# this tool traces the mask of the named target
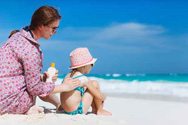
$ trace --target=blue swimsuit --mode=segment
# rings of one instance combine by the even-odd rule
[[[72,112],[68,112],[64,111],[65,113],[70,115],[83,114],[83,105],[81,100],[80,103],[77,110],[76,110]],[[84,93],[84,88],[82,87],[78,87],[73,90],[76,90],[81,92],[81,97],[83,97]],[[77,76],[72,79],[74,79],[78,78],[82,76],[85,76],[83,75],[79,75],[81,76]]]

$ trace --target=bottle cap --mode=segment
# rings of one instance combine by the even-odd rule
[[[51,67],[55,67],[55,63],[51,63]]]

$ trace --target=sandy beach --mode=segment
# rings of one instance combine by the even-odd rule
[[[114,116],[98,116],[93,114],[72,116],[60,113],[55,113],[54,106],[48,103],[44,102],[43,102],[39,99],[37,99],[37,104],[40,106],[44,106],[44,107],[49,110],[44,110],[47,112],[47,111],[51,111],[51,113],[46,113],[46,114],[43,113],[35,115],[11,115],[5,114],[7,115],[0,116],[0,125],[8,124],[11,125],[19,124],[20,125],[30,124],[37,125],[41,125],[46,124],[44,125],[59,124],[68,124],[89,125],[87,124],[94,125],[112,125],[116,124],[121,125],[187,125],[188,123],[188,118],[187,120],[188,113],[187,108],[188,110],[188,103],[179,101],[175,101],[155,100],[157,99],[152,100],[140,98],[126,97],[108,96],[108,97],[105,104],[105,109],[112,112]]]

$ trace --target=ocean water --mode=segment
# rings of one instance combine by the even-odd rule
[[[105,74],[103,75],[86,75],[92,80],[96,80],[100,83],[101,91],[105,93],[111,93],[122,94],[126,93],[131,94],[135,94],[154,95],[160,95],[178,97],[184,97],[188,98],[188,74],[140,74]],[[64,77],[64,75],[60,75],[58,78],[58,83],[56,84],[60,84],[60,81],[62,81]]]

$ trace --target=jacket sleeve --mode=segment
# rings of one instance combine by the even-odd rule
[[[54,89],[55,85],[53,82],[41,82],[40,77],[40,72],[42,68],[42,59],[41,54],[38,47],[32,44],[28,41],[25,41],[25,43],[17,41],[17,43],[15,44],[16,49],[14,49],[18,57],[20,62],[22,63],[23,73],[25,80],[27,90],[31,95],[36,96],[40,96],[42,97],[48,95]]]

